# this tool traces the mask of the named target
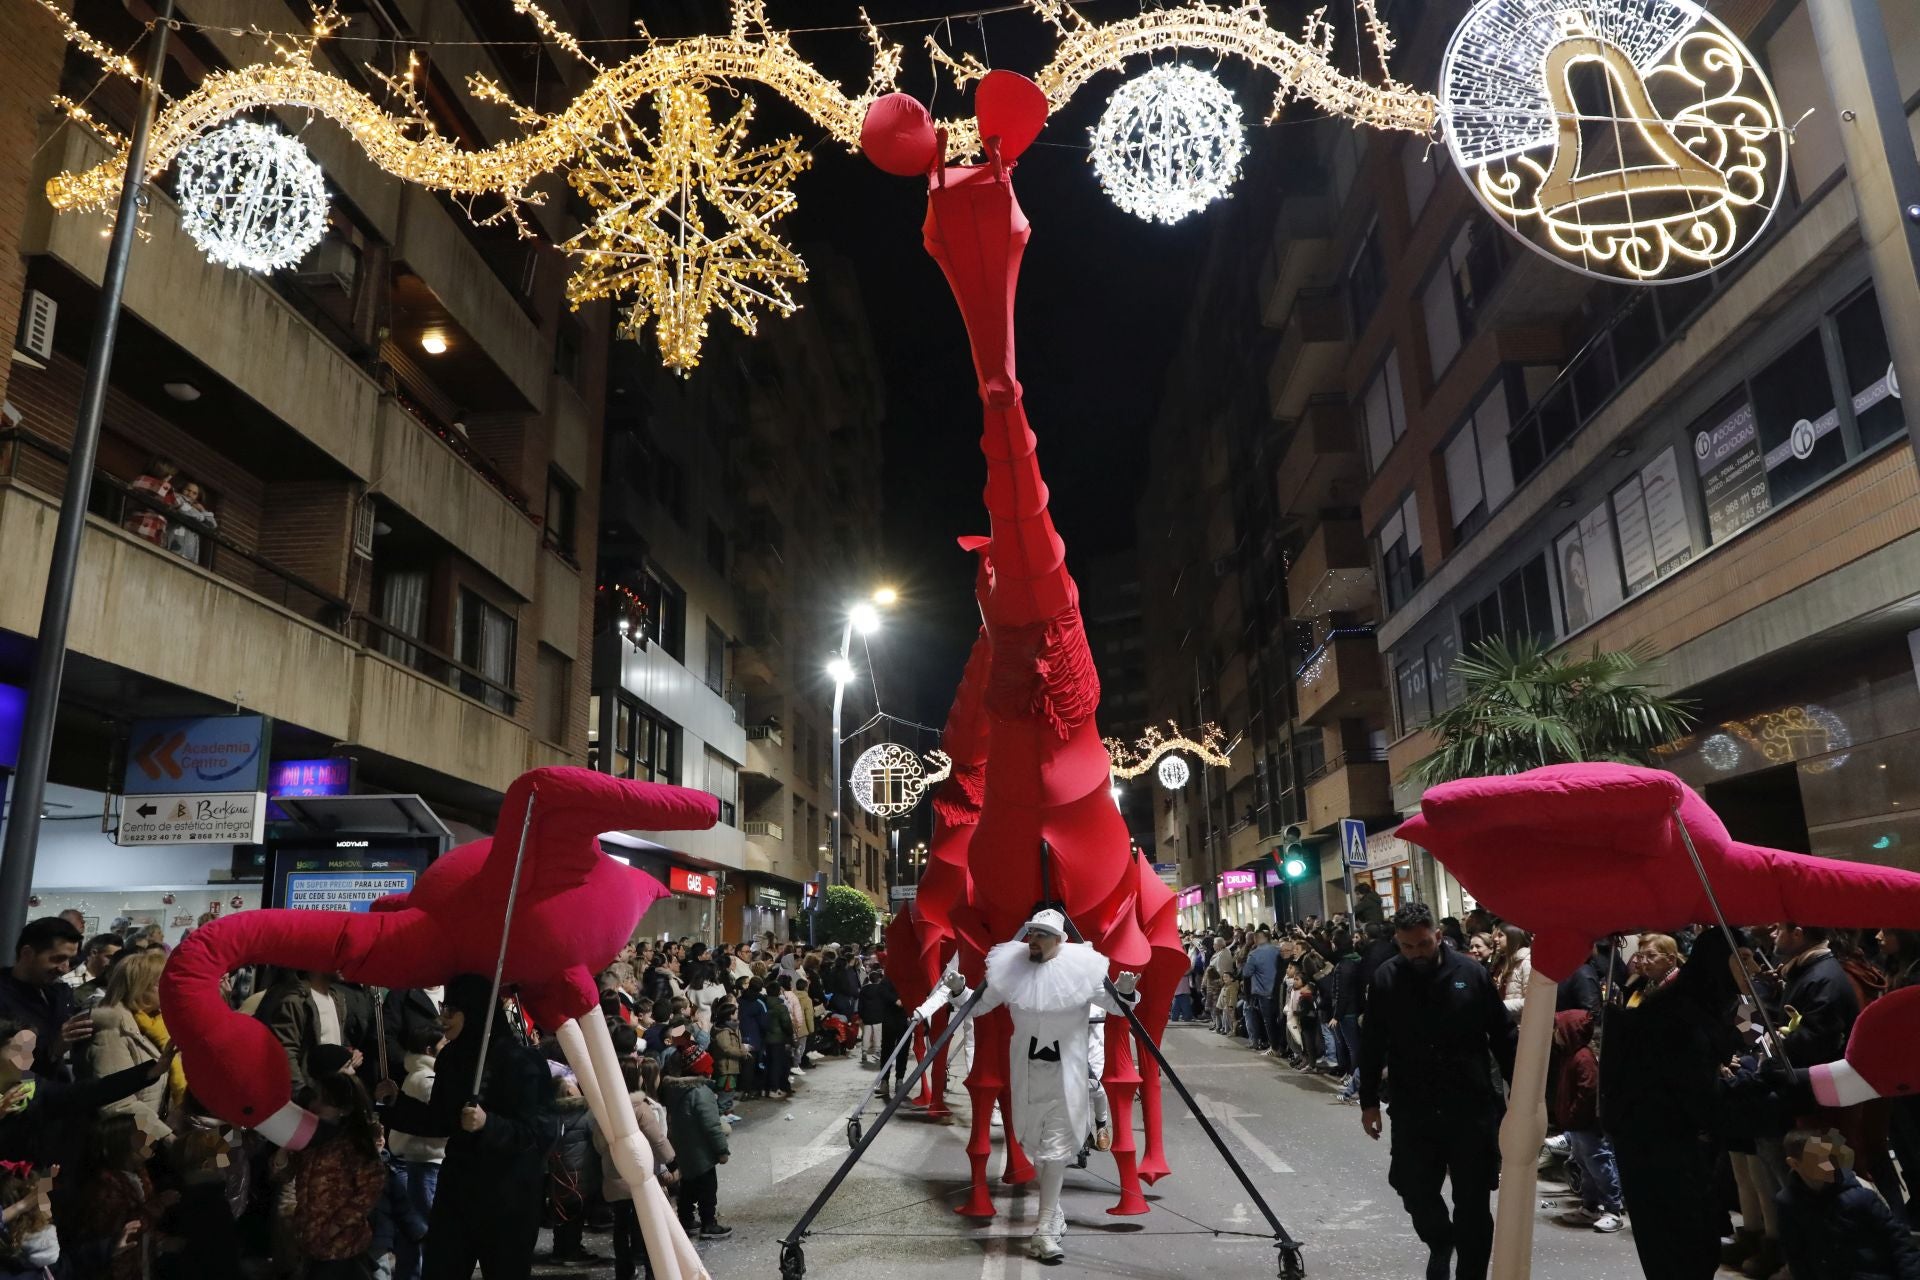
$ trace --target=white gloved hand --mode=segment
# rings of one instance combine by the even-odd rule
[[[965,989],[965,978],[960,974],[956,972],[947,974],[943,980],[943,985],[950,998],[957,998],[962,995]]]
[[[1140,976],[1133,972],[1122,972],[1115,978],[1114,983],[1116,990],[1124,997],[1134,996]]]

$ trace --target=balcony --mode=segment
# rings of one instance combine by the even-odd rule
[[[1282,326],[1302,290],[1329,285],[1340,262],[1334,251],[1332,201],[1325,195],[1294,194],[1285,199],[1275,224],[1273,245],[1262,267],[1263,322],[1272,329]]]
[[[1276,496],[1281,514],[1306,516],[1329,508],[1356,506],[1366,479],[1353,417],[1344,400],[1328,398],[1311,401],[1297,425],[1276,474]]]
[[[1227,857],[1229,866],[1241,867],[1261,856],[1266,844],[1258,823],[1248,819],[1240,819],[1230,828],[1227,840]]]
[[[1299,721],[1309,724],[1325,724],[1339,719],[1358,718],[1383,709],[1387,700],[1383,664],[1371,627],[1333,630],[1302,665],[1296,677]]]
[[[380,405],[376,471],[379,492],[402,507],[525,600],[535,599],[540,539],[536,525],[507,488],[465,460],[425,422],[394,399]]]
[[[1377,753],[1350,753],[1329,759],[1322,768],[1310,777],[1307,788],[1307,826],[1310,831],[1319,832],[1333,830],[1341,819],[1349,817],[1368,819],[1391,817],[1395,812],[1392,802],[1389,766]]]
[[[784,842],[784,830],[780,823],[769,821],[750,821],[744,824],[743,833],[749,837],[756,837],[778,842]]]
[[[1372,617],[1378,609],[1374,570],[1368,544],[1357,519],[1323,520],[1308,539],[1288,571],[1288,602],[1295,618],[1318,618],[1333,612]]]
[[[1340,392],[1350,342],[1347,308],[1344,296],[1336,289],[1301,290],[1284,327],[1268,378],[1269,405],[1272,419],[1277,422],[1298,420],[1313,397]]]

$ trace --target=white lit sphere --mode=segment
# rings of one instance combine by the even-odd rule
[[[203,135],[183,147],[177,156],[179,205],[183,227],[210,261],[229,267],[266,273],[295,265],[320,242],[327,225],[327,197],[324,174],[302,143],[272,127],[239,120]]]
[[[1145,220],[1174,224],[1225,195],[1237,176],[1246,149],[1241,113],[1231,93],[1211,75],[1191,66],[1158,66],[1118,88],[1091,134],[1091,159],[1104,190],[1120,208]]]
[[[1184,787],[1190,779],[1190,768],[1186,761],[1179,755],[1170,754],[1163,757],[1158,764],[1156,772],[1159,783],[1167,790],[1178,790]]]

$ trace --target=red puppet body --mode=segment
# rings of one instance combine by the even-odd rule
[[[963,971],[990,944],[1010,937],[1041,899],[1055,900],[1115,968],[1143,972],[1140,1016],[1155,1037],[1164,1029],[1174,987],[1188,962],[1179,940],[1172,894],[1137,854],[1110,792],[1110,758],[1093,718],[1100,689],[1062,542],[1053,525],[1015,370],[1013,331],[1014,292],[1030,229],[1011,188],[1011,163],[1037,134],[1046,114],[1045,96],[1029,80],[995,71],[982,80],[977,97],[979,129],[992,159],[979,166],[939,166],[940,143],[923,107],[899,94],[876,102],[862,139],[887,171],[930,175],[924,242],[949,282],[967,327],[984,414],[981,446],[987,465],[986,503],[991,524],[977,589],[988,652],[984,707],[992,738],[980,793],[980,817],[966,847],[967,880],[922,892],[922,919],[945,918],[962,947]],[[1145,1213],[1140,1183],[1165,1174],[1157,1076],[1150,1067],[1144,1082],[1127,1034],[1110,1034],[1103,1078],[1111,1102],[1122,1195],[1112,1213]],[[991,1214],[985,1181],[987,1115],[1007,1087],[1006,1026],[989,1016],[976,1031],[975,1064],[967,1085],[974,1101],[973,1195],[962,1213]],[[1148,1151],[1143,1162],[1133,1140],[1132,1098],[1143,1084]],[[1032,1176],[1024,1157],[1010,1146],[1008,1180]]]

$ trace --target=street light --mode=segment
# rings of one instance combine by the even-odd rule
[[[832,884],[842,884],[842,807],[846,792],[846,784],[842,774],[842,714],[845,690],[856,674],[849,655],[854,631],[858,629],[863,636],[872,634],[880,625],[880,608],[890,607],[898,602],[899,595],[893,588],[884,586],[875,590],[867,600],[857,601],[848,607],[839,649],[829,663],[826,671],[834,683],[832,714],[831,768],[833,777],[834,798],[830,814],[830,835],[832,847]]]

